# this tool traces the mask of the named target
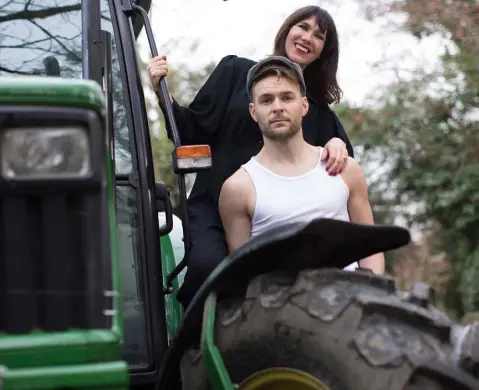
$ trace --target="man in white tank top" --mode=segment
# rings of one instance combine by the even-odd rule
[[[264,145],[261,151],[225,181],[220,194],[219,209],[225,231],[228,248],[230,253],[247,242],[251,237],[267,233],[271,227],[290,221],[307,223],[314,219],[322,217],[356,222],[366,224],[374,224],[372,212],[369,202],[365,178],[359,164],[350,157],[343,172],[336,176],[329,176],[321,160],[322,149],[309,144],[304,140],[301,127],[302,119],[308,110],[305,84],[300,67],[283,57],[269,57],[253,67],[248,74],[247,89],[251,99],[250,112],[253,119],[258,123],[264,139]],[[361,267],[372,269],[375,273],[384,274],[384,257],[382,253],[360,260]]]

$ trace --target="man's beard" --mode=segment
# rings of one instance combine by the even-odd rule
[[[260,128],[264,137],[274,141],[284,141],[288,140],[297,134],[301,128],[301,122],[293,122],[289,121],[287,128],[276,129],[272,129],[271,123],[260,123]]]

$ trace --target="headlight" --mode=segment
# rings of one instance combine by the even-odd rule
[[[91,158],[87,131],[82,127],[50,128],[18,128],[5,130],[0,138],[1,173],[4,179],[32,179],[79,178],[88,177],[91,173]]]

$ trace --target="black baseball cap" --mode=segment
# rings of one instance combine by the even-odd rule
[[[252,100],[252,87],[253,81],[256,75],[267,66],[273,64],[286,66],[292,70],[296,76],[298,81],[300,85],[302,96],[306,96],[306,85],[304,80],[303,73],[299,65],[282,56],[270,56],[262,60],[257,63],[248,71],[246,87],[249,98]]]

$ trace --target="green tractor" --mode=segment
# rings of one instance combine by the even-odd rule
[[[267,237],[256,238],[226,258],[205,282],[184,314],[175,297],[182,271],[187,267],[189,237],[184,174],[210,168],[212,161],[209,145],[181,145],[170,106],[165,114],[174,135],[173,167],[178,177],[181,202],[181,221],[173,215],[167,187],[155,181],[144,92],[142,88],[136,40],[144,27],[154,56],[157,52],[147,14],[151,0],[16,1],[0,0],[0,390],[130,389],[141,390],[283,390],[471,390],[479,388],[479,325],[459,326],[434,307],[434,294],[426,284],[416,284],[410,292],[397,292],[393,278],[361,271],[342,271],[343,266],[377,252],[393,250],[410,242],[409,231],[395,226],[365,226],[322,218],[306,226],[282,226]],[[183,259],[172,249],[184,246]],[[166,97],[167,87],[163,79],[162,92]]]

